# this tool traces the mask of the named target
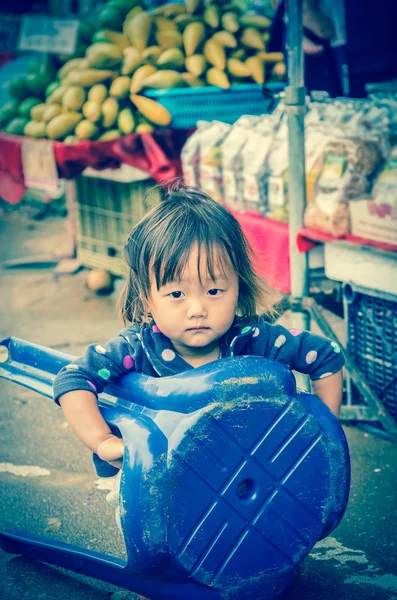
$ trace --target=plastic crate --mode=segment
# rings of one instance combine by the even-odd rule
[[[102,268],[117,276],[125,277],[128,273],[128,268],[122,256],[122,251],[132,228],[152,206],[160,201],[160,193],[158,188],[147,193],[155,184],[154,180],[136,181],[127,183],[82,175],[75,180],[76,186],[76,229],[77,257],[82,265],[91,268]]]
[[[365,376],[368,382],[393,417],[397,422],[397,296],[387,294],[352,285],[346,284],[343,289],[347,335],[347,348],[358,366]],[[348,398],[351,404],[357,404],[360,399],[358,392],[353,383],[348,381]]]
[[[146,91],[145,95],[155,100],[164,106],[172,115],[172,128],[195,128],[198,120],[219,120],[231,124],[244,115],[262,115],[272,110],[274,101],[271,95],[265,98],[262,90],[262,86],[257,84],[240,84],[225,90],[218,87],[210,86],[199,88],[179,88],[167,90],[163,89]],[[278,83],[273,83],[266,86],[267,90],[277,93],[283,89],[285,85]]]

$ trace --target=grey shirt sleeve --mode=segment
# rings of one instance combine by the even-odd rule
[[[114,382],[127,373],[136,370],[136,362],[142,345],[136,336],[127,329],[121,331],[119,335],[102,345],[98,344],[90,345],[84,355],[64,367],[58,374],[54,382],[54,401],[59,404],[59,397],[71,391],[82,390],[91,391],[96,395],[100,394],[108,383]]]
[[[292,370],[309,375],[312,380],[322,379],[338,372],[344,366],[344,358],[340,346],[328,338],[316,335],[308,331],[290,330],[280,325],[272,325],[260,320],[252,341],[255,354],[282,362]]]

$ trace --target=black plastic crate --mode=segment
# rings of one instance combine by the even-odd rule
[[[347,348],[359,368],[365,376],[369,384],[392,416],[397,422],[397,297],[368,289],[346,284],[343,289],[347,336]],[[361,400],[358,392],[353,383],[349,382],[349,399],[351,404],[357,404],[357,400]]]

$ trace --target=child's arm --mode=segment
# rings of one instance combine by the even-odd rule
[[[321,399],[335,415],[337,417],[339,417],[341,402],[342,402],[343,384],[343,374],[341,369],[338,372],[324,379],[315,380],[311,382],[313,393]]]
[[[113,434],[100,412],[95,394],[85,390],[72,391],[60,396],[59,401],[66,420],[75,434],[82,442],[102,459],[109,462],[113,462],[123,457],[124,448],[122,439]],[[117,462],[115,466],[122,466]]]
[[[313,391],[335,415],[339,416],[340,407],[342,398],[342,387],[343,383],[342,370],[344,363],[344,358],[339,345],[327,338],[312,333],[308,331],[289,330],[280,325],[271,325],[260,320],[257,334],[252,339],[254,353],[269,358],[283,362],[291,369],[310,376]]]
[[[139,340],[130,332],[125,330],[120,335],[103,345],[93,345],[89,346],[84,356],[76,360],[62,369],[57,376],[54,383],[54,400],[61,405],[67,422],[79,439],[102,459],[109,462],[115,461],[123,456],[123,444],[122,439],[114,435],[102,416],[98,407],[97,395],[101,393],[108,383],[115,382],[123,375],[136,369],[137,358],[140,361],[141,348]]]

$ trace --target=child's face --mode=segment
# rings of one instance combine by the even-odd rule
[[[191,252],[185,269],[180,280],[168,283],[158,290],[155,279],[152,274],[151,288],[148,309],[160,331],[170,339],[176,351],[184,357],[204,356],[212,351],[217,344],[217,340],[228,331],[235,317],[238,301],[238,276],[230,265],[226,266],[224,275],[217,269],[215,270],[216,282],[212,280],[207,270],[207,263],[205,250],[201,248],[200,265],[201,283],[198,271],[198,247],[194,246]]]

